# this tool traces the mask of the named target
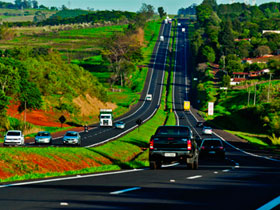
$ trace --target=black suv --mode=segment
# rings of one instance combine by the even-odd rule
[[[188,168],[193,169],[198,169],[198,160],[199,152],[197,144],[193,136],[192,129],[188,126],[159,126],[154,135],[151,137],[150,142],[149,160],[151,169],[155,169],[160,168],[163,163],[171,163],[175,161],[180,162],[186,163]]]
[[[222,159],[226,158],[225,157],[225,149],[222,140],[218,138],[204,138],[200,146],[200,157],[204,156],[214,156],[219,157]]]

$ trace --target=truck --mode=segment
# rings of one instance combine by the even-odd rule
[[[190,111],[190,101],[184,101],[184,111]]]
[[[149,153],[149,161],[151,169],[156,169],[160,168],[163,164],[167,164],[177,162],[186,164],[188,169],[197,169],[198,167],[199,149],[196,140],[193,136],[193,132],[189,126],[184,126],[181,125],[177,126],[159,126],[156,131],[155,134],[151,136],[150,142]]]
[[[112,109],[100,109],[99,119],[100,121],[100,127],[107,126],[113,126],[113,114]]]
[[[160,37],[160,41],[164,41],[164,36],[161,35]]]
[[[185,28],[182,28],[182,32],[185,32]]]

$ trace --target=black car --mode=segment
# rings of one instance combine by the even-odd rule
[[[222,139],[217,138],[204,138],[200,146],[200,157],[211,156],[220,157],[218,158],[224,159],[225,157],[225,150]]]

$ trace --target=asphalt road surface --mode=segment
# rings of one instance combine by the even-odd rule
[[[181,209],[240,209],[254,209],[265,210],[279,207],[280,193],[280,179],[279,160],[271,158],[264,158],[245,152],[242,148],[248,148],[248,144],[244,142],[236,142],[225,134],[226,159],[222,160],[214,157],[210,157],[199,160],[199,170],[188,170],[186,165],[176,164],[165,166],[158,170],[151,170],[147,168],[134,170],[125,170],[113,172],[65,177],[53,179],[14,183],[7,185],[0,185],[0,196],[1,204],[0,209],[84,209]],[[187,113],[182,111],[182,98],[188,97],[188,77],[188,71],[184,57],[187,53],[186,35],[179,32],[177,46],[177,64],[173,81],[174,89],[174,110],[178,118],[178,123],[192,126],[195,134],[205,138],[201,133],[201,129],[194,126],[198,116],[194,112]],[[181,20],[182,26],[185,26],[185,22]]]

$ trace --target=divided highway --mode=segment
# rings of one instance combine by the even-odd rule
[[[148,168],[96,174],[82,175],[29,182],[23,182],[0,186],[1,209],[88,209],[181,209],[247,209],[254,209],[265,210],[279,207],[280,197],[280,162],[269,158],[263,158],[255,156],[235,147],[248,147],[247,143],[237,142],[226,138],[226,160],[212,158],[200,160],[198,170],[187,170],[185,165],[174,164],[166,166],[158,170],[149,170]],[[178,28],[176,65],[174,72],[173,86],[174,90],[174,110],[179,124],[190,125],[196,134],[204,138],[200,130],[195,127],[197,115],[193,112],[188,114],[182,111],[183,100],[188,97],[189,71],[186,67],[186,58],[188,50],[187,36]],[[159,98],[161,94],[163,68],[168,40],[158,46],[159,52],[155,62],[151,82],[156,85],[150,88],[151,93]],[[144,119],[151,115],[157,106],[157,101],[145,105],[136,113],[140,114],[132,120],[130,127],[134,126],[135,120],[141,116]],[[166,25],[163,31],[167,37],[170,33],[170,26]],[[144,114],[144,108],[148,109],[153,106],[148,115]],[[185,20],[180,20],[182,27],[187,28]],[[88,139],[87,145],[93,144],[94,140]],[[87,135],[94,135],[92,132]]]

